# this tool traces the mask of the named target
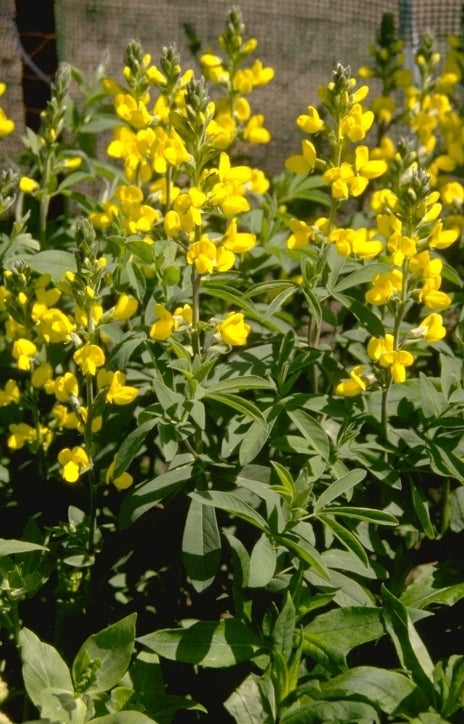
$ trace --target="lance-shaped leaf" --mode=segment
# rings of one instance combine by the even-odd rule
[[[254,630],[244,623],[234,619],[226,619],[218,621],[197,621],[187,628],[159,630],[141,637],[137,641],[164,658],[191,664],[199,664],[206,667],[217,668],[228,667],[250,659],[266,651],[266,646]]]
[[[132,653],[135,636],[135,627],[136,613],[130,615],[89,637],[80,648],[73,663],[72,672],[76,688],[79,692],[94,693],[107,691],[117,684],[127,671]]]
[[[262,531],[268,531],[268,525],[266,520],[250,505],[239,498],[233,493],[218,491],[195,491],[189,494],[194,499],[198,500],[206,505],[210,505],[226,511],[231,514],[247,521]]]
[[[0,538],[0,557],[42,550],[47,552],[49,549],[45,546],[31,542],[13,539],[6,539]]]
[[[337,699],[350,698],[367,701],[381,711],[387,714],[393,714],[401,707],[402,714],[406,713],[401,705],[405,700],[409,698],[409,707],[414,699],[416,706],[427,702],[421,702],[420,691],[415,683],[401,673],[371,666],[360,666],[351,669],[324,683],[321,688],[323,698]]]
[[[425,646],[413,625],[406,606],[389,591],[386,587],[382,585],[383,611],[383,616],[386,628],[391,637],[399,659],[403,667],[411,672],[413,679],[422,689],[427,696],[430,703],[434,700],[433,676],[434,666],[430,656]]]
[[[339,496],[345,494],[364,479],[368,471],[358,468],[357,468],[350,471],[329,485],[318,498],[314,506],[314,511],[318,512]]]
[[[56,649],[52,646],[41,641],[33,631],[23,627],[19,635],[19,642],[23,664],[22,670],[25,687],[32,702],[41,712],[46,719],[50,713],[56,713],[56,707],[62,708],[64,712],[68,710],[70,701],[74,699],[74,688],[70,672],[68,667]],[[65,721],[71,721],[69,711]],[[50,692],[55,692],[54,697]]]
[[[207,589],[215,578],[221,558],[221,540],[216,518],[216,513],[213,507],[205,505],[196,499],[192,499],[189,508],[184,529],[182,545],[182,553],[186,571],[189,576],[196,591],[201,592]]]

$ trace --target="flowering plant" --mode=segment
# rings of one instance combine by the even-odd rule
[[[453,38],[443,67],[428,35],[416,53],[414,75],[405,63],[390,15],[382,23],[370,63],[355,76],[340,64],[314,103],[296,118],[301,140],[274,179],[253,165],[253,146],[272,141],[263,116],[251,109],[252,89],[272,81],[274,71],[253,57],[258,41],[247,36],[239,8],[231,9],[215,52],[200,55],[201,76],[183,68],[175,47],[165,48],[158,66],[136,41],[128,45],[121,80],[103,76],[90,80],[66,64],[61,65],[38,133],[28,129],[20,165],[1,171],[0,302],[3,371],[0,392],[2,518],[0,612],[4,685],[0,690],[8,716],[23,721],[122,724],[195,721],[280,722],[405,722],[437,724],[462,721],[464,660],[458,645],[464,584],[457,548],[463,529],[462,267],[459,254],[464,216],[462,106],[464,39]],[[14,123],[0,110],[0,136],[14,132]],[[381,83],[380,93],[370,102],[369,77]],[[108,135],[103,155],[92,138]]]

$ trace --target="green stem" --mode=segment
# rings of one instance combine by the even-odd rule
[[[43,193],[40,201],[39,222],[39,233],[41,248],[44,248],[46,245],[46,240],[47,222],[49,207],[51,198],[48,193]]]
[[[88,550],[89,556],[93,555],[95,548],[95,539],[97,511],[96,490],[96,483],[94,470],[92,449],[93,443],[93,430],[92,432],[94,395],[93,390],[93,380],[91,374],[86,374],[86,390],[87,412],[84,429],[84,442],[90,465],[87,475],[89,486],[89,525]]]
[[[392,381],[391,375],[389,375],[388,379],[382,391],[381,406],[381,425],[383,444],[388,445],[389,443],[389,438],[388,415],[388,404],[389,392],[391,387]],[[388,454],[386,450],[385,454],[386,458]]]
[[[442,512],[442,516],[441,535],[444,535],[449,528],[450,524],[451,508],[451,499],[450,494],[451,490],[450,485],[450,478],[445,478],[443,485]]]

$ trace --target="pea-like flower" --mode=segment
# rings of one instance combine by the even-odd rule
[[[79,476],[89,468],[90,462],[87,452],[80,446],[75,446],[73,449],[65,448],[60,451],[58,455],[58,461],[62,467],[62,476],[67,483],[74,483],[78,480]]]
[[[25,371],[30,371],[32,364],[32,360],[37,352],[37,348],[35,344],[26,338],[19,338],[13,344],[13,348],[12,352],[13,356],[17,361],[18,369]]]
[[[362,365],[358,365],[350,371],[350,378],[342,380],[335,386],[335,394],[346,397],[354,397],[363,392],[367,386],[362,376],[364,369]]]
[[[97,345],[87,342],[82,347],[78,348],[74,354],[73,359],[80,368],[84,375],[90,374],[95,376],[97,368],[103,366],[105,362],[105,356],[103,350]]]
[[[245,321],[243,313],[239,312],[231,312],[217,327],[217,331],[221,336],[222,340],[227,344],[234,346],[240,346],[246,344],[247,338],[251,330],[250,325]]]
[[[404,382],[406,378],[406,367],[411,366],[414,362],[414,357],[409,351],[400,349],[395,349],[394,344],[394,338],[392,334],[386,334],[385,337],[375,338],[371,338],[368,344],[367,351],[370,358],[381,366],[389,369],[394,381],[398,383]]]
[[[153,324],[149,332],[150,338],[159,341],[163,341],[169,338],[172,332],[176,327],[176,322],[173,316],[162,304],[155,304],[155,311],[157,319]]]
[[[6,406],[10,404],[19,402],[20,398],[20,391],[18,386],[15,380],[11,379],[6,382],[4,389],[0,389],[0,407]]]
[[[446,329],[443,324],[443,316],[437,313],[431,313],[423,319],[418,327],[412,330],[412,333],[418,336],[423,336],[429,343],[436,343],[445,337],[446,333]]]
[[[133,483],[133,476],[126,471],[114,478],[114,465],[115,467],[114,460],[108,468],[106,472],[105,479],[107,484],[111,483],[119,490],[123,490],[129,488]]]
[[[131,386],[125,385],[126,375],[120,371],[103,371],[103,370],[98,373],[97,380],[99,387],[108,385],[108,389],[106,395],[106,401],[118,405],[127,405],[132,403],[138,395],[138,389]]]

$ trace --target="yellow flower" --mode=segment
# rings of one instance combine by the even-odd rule
[[[28,194],[32,194],[39,186],[38,181],[26,176],[22,176],[19,181],[19,188],[21,192]]]
[[[13,344],[13,348],[12,352],[13,356],[17,361],[18,367],[20,370],[29,371],[31,368],[31,361],[38,351],[36,345],[26,338],[19,338]]]
[[[19,402],[20,398],[20,391],[18,386],[15,380],[11,379],[6,382],[4,389],[0,389],[0,407],[6,406],[10,404]]]
[[[360,364],[350,371],[350,378],[342,380],[335,388],[335,394],[346,397],[351,397],[356,396],[366,389],[366,384],[362,378],[363,368]]]
[[[75,412],[70,412],[66,406],[61,404],[55,404],[52,409],[50,414],[56,422],[57,426],[61,429],[78,429],[81,424]]]
[[[441,315],[437,313],[431,313],[422,320],[419,326],[414,330],[411,331],[422,336],[429,342],[433,343],[437,342],[444,338],[446,334],[446,329],[443,325],[443,319]]]
[[[372,283],[372,288],[365,293],[365,298],[368,303],[375,305],[384,305],[401,292],[403,280],[403,273],[399,270],[395,269],[390,272],[375,274]]]
[[[215,245],[208,237],[204,236],[200,241],[195,242],[190,246],[186,256],[189,264],[194,264],[199,274],[209,274],[213,272],[216,260],[216,254],[217,250]]]
[[[320,217],[310,227],[305,221],[294,218],[290,220],[288,224],[293,233],[291,235],[287,241],[287,247],[290,249],[299,249],[304,248],[311,240],[318,244],[325,238],[329,227],[329,220],[325,217]]]
[[[233,218],[229,224],[224,235],[223,244],[226,249],[228,249],[237,254],[247,252],[256,245],[256,235],[248,232],[237,232],[237,219]]]
[[[362,259],[371,259],[378,255],[383,249],[382,241],[371,239],[375,232],[364,227],[357,229],[343,228],[335,229],[330,233],[329,242],[335,242],[338,253],[342,256],[347,257],[353,254]]]
[[[316,163],[317,157],[315,146],[308,139],[304,139],[301,143],[301,154],[292,155],[285,160],[285,168],[293,173],[300,174],[310,173],[314,168]]]
[[[320,117],[316,107],[309,105],[307,109],[308,113],[307,114],[303,114],[297,117],[297,125],[305,132],[309,134],[315,134],[322,130],[324,126],[324,123]]]
[[[348,113],[341,119],[340,127],[341,135],[348,138],[351,142],[356,142],[364,139],[367,132],[370,128],[374,120],[374,113],[371,111],[363,111],[362,107],[360,103],[355,103],[350,109]]]
[[[114,475],[114,460],[107,469],[105,479],[107,484],[111,483],[119,490],[127,489],[129,487],[133,484],[133,477],[127,471],[115,478]]]
[[[161,304],[155,304],[155,312],[158,318],[152,326],[149,332],[150,338],[160,341],[168,339],[172,332],[176,327],[176,323],[174,318],[168,310]]]
[[[386,334],[385,337],[377,338],[371,338],[368,344],[367,351],[370,358],[378,363],[383,367],[388,367],[395,382],[400,383],[404,382],[406,378],[406,368],[414,363],[414,358],[412,354],[405,350],[394,350],[394,338],[392,334]]]
[[[250,143],[261,144],[269,143],[271,139],[271,135],[268,129],[264,128],[264,116],[261,114],[255,114],[248,121],[243,131],[243,136],[244,140]]]
[[[142,100],[137,101],[134,97],[127,93],[118,93],[115,98],[115,108],[117,116],[125,121],[136,129],[140,129],[148,127],[153,119],[151,115],[148,111],[145,104]]]
[[[119,298],[114,308],[112,315],[114,319],[122,321],[127,320],[131,317],[137,312],[138,306],[138,302],[136,298],[131,295],[123,293]]]
[[[217,331],[219,332],[223,341],[232,346],[239,346],[244,345],[251,330],[250,325],[245,321],[243,313],[237,312],[231,312],[217,327]]]
[[[13,450],[21,449],[27,442],[34,442],[37,438],[37,434],[36,429],[25,423],[21,423],[17,424],[10,424],[9,427],[10,435],[7,442],[8,447]]]
[[[127,405],[132,403],[138,395],[138,389],[134,387],[125,385],[125,381],[126,377],[124,373],[120,371],[115,371],[112,375],[111,381],[106,396],[107,402],[116,404],[117,405]]]
[[[41,388],[45,386],[52,378],[53,373],[51,365],[48,363],[41,363],[33,372],[31,378],[31,382],[34,388]]]
[[[65,448],[60,451],[58,455],[58,461],[62,467],[62,476],[66,482],[75,483],[78,479],[81,473],[88,469],[90,462],[89,458],[85,450],[80,446],[75,446],[73,449]]]
[[[15,129],[15,124],[13,120],[8,118],[4,110],[0,107],[0,138],[8,135],[12,133]]]
[[[458,239],[459,232],[455,229],[443,230],[443,221],[439,220],[434,225],[429,242],[429,247],[437,249],[443,249],[448,247]]]
[[[405,258],[410,259],[416,255],[417,250],[416,243],[417,239],[396,233],[389,238],[386,246],[391,253],[391,260],[393,265],[397,266],[401,266]]]
[[[77,156],[72,156],[74,157],[68,157],[64,159],[63,164],[64,168],[67,170],[74,170],[78,168],[82,165],[82,158]]]
[[[193,312],[192,308],[189,304],[185,304],[181,307],[177,307],[174,312],[174,317],[180,317],[184,323],[188,325],[192,325],[193,317]]]
[[[56,378],[54,382],[50,380],[50,384],[45,383],[45,389],[48,394],[55,394],[56,399],[60,402],[68,402],[71,397],[77,397],[79,393],[78,383],[75,375],[67,371],[65,374]]]
[[[73,358],[76,363],[80,367],[83,374],[95,375],[97,367],[103,366],[105,362],[105,356],[103,351],[99,346],[87,342],[81,347],[77,349],[73,356]]]
[[[37,330],[39,334],[46,342],[55,343],[69,341],[71,333],[75,328],[74,322],[61,311],[57,308],[42,309],[42,305],[37,303],[33,305],[32,315],[36,317],[36,321],[38,321]]]

